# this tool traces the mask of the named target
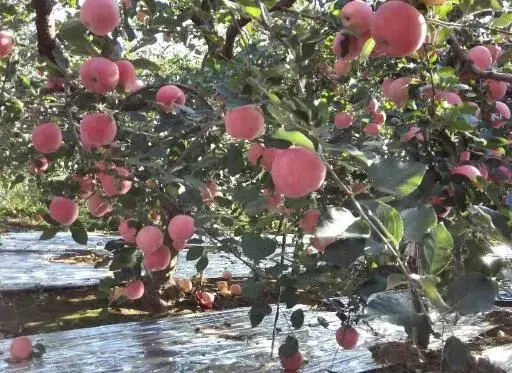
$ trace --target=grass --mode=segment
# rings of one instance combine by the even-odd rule
[[[0,230],[9,230],[4,226],[12,226],[31,229],[36,229],[40,230],[48,226],[38,215],[47,212],[46,197],[33,181],[33,177],[28,177],[23,181],[11,187],[14,177],[4,176],[0,178]],[[79,219],[89,231],[98,230],[104,231],[113,227],[108,227],[104,219],[94,219],[90,216],[83,202],[80,211]]]

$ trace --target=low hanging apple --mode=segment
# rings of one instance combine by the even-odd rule
[[[136,244],[138,248],[142,250],[145,254],[154,252],[160,248],[163,244],[164,237],[162,231],[158,228],[154,226],[145,226],[138,231],[136,238]]]

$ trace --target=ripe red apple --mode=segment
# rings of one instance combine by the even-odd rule
[[[334,66],[334,71],[336,76],[338,77],[343,76],[347,76],[350,72],[351,66],[351,62],[348,60],[342,59],[338,59],[340,60],[337,60]]]
[[[298,352],[293,355],[289,357],[284,356],[280,356],[281,365],[286,373],[296,373],[301,367],[303,363],[303,358],[301,353],[299,352]]]
[[[80,79],[85,89],[92,93],[105,94],[114,90],[118,84],[119,80],[119,70],[116,64],[107,58],[101,57],[92,57],[83,63],[80,69]]]
[[[354,0],[347,3],[341,10],[340,16],[342,25],[344,28],[350,30],[353,34],[358,35],[362,35],[370,30],[374,13],[372,8],[369,4],[364,1],[360,0]]]
[[[80,123],[80,136],[84,147],[89,148],[93,147],[98,148],[112,143],[117,133],[117,125],[113,118],[106,114],[102,113],[85,114]]]
[[[238,284],[232,284],[230,288],[230,291],[233,296],[241,296],[242,294],[242,287]]]
[[[120,223],[118,227],[118,231],[121,237],[128,242],[135,243],[136,241],[137,229],[134,227],[130,227],[129,223],[131,219],[125,219],[120,222]]]
[[[254,166],[258,166],[258,162],[259,162],[262,156],[265,149],[264,145],[258,144],[251,144],[247,153],[247,158],[249,163]]]
[[[146,226],[140,229],[136,237],[136,246],[140,249],[146,254],[154,252],[160,248],[163,244],[164,237],[162,231],[158,228],[154,226]]]
[[[420,128],[416,126],[412,126],[408,131],[408,132],[401,136],[401,141],[404,142],[408,142],[412,140],[412,139],[416,139],[417,141],[422,142],[424,141],[424,137],[422,133]]]
[[[196,230],[195,224],[195,220],[190,216],[181,214],[174,217],[170,220],[168,227],[168,233],[173,241],[185,241],[191,238],[194,234]]]
[[[52,122],[41,124],[34,128],[32,132],[32,143],[36,151],[43,154],[49,154],[54,153],[58,151],[61,145],[62,141],[62,134],[60,128],[56,124]]]
[[[87,200],[87,205],[88,209],[92,216],[97,217],[102,217],[111,212],[113,208],[112,207],[108,200],[104,198],[97,193],[93,193]]]
[[[268,197],[266,203],[266,208],[272,211],[273,210],[278,210],[280,206],[283,201],[283,195],[279,193],[274,190],[268,189],[267,189],[263,191],[263,195]]]
[[[292,147],[279,152],[276,156],[272,165],[271,174],[274,185],[277,191],[287,197],[296,198],[300,198],[320,189],[325,179],[327,168],[325,164],[320,158],[317,153],[301,147]]]
[[[139,299],[143,296],[145,288],[143,282],[140,280],[136,280],[126,284],[123,290],[123,294],[129,299],[134,300]]]
[[[226,271],[223,272],[222,277],[223,279],[228,281],[231,280],[232,276],[232,273],[231,272],[226,270]]]
[[[337,128],[344,129],[350,127],[353,123],[353,119],[351,115],[345,112],[342,112],[335,115],[334,122]]]
[[[71,225],[78,219],[79,211],[78,205],[70,199],[59,196],[55,196],[51,201],[49,207],[49,212],[52,219],[62,225]]]
[[[83,198],[87,198],[94,193],[94,186],[93,179],[89,176],[84,176],[74,175],[72,178],[73,181],[79,184],[80,192],[80,196]]]
[[[507,119],[507,120],[511,118],[511,112],[509,107],[504,103],[500,101],[496,101],[495,105],[496,105],[497,110],[500,115],[501,118]]]
[[[45,84],[45,88],[52,91],[64,91],[65,87],[65,81],[63,78],[50,76],[47,80]]]
[[[201,308],[209,309],[213,308],[214,301],[215,299],[215,295],[211,293],[202,291],[200,291],[196,293],[196,299],[198,303]]]
[[[469,151],[464,151],[460,154],[459,161],[460,162],[465,162],[469,161],[471,156]]]
[[[49,163],[46,157],[38,157],[29,163],[28,169],[31,174],[37,175],[41,175],[48,169]]]
[[[225,281],[216,281],[217,289],[221,292],[228,292],[228,283]]]
[[[408,3],[396,0],[389,0],[382,4],[377,10],[373,18],[371,29],[371,34],[376,43],[375,47],[379,54],[384,54],[390,56],[398,57],[410,55],[419,49],[423,44],[425,40],[427,31],[427,25],[424,17],[417,9]]]
[[[148,14],[141,10],[138,10],[136,14],[136,18],[137,18],[139,22],[144,23],[146,23],[149,17]]]
[[[467,57],[481,70],[487,70],[491,67],[492,63],[492,54],[488,49],[483,46],[476,46],[472,48],[467,52]]]
[[[98,176],[100,180],[103,190],[106,196],[112,196],[123,195],[129,192],[132,186],[132,180],[126,179],[131,177],[130,171],[123,167],[116,167],[114,174],[106,173],[100,173]]]
[[[159,89],[156,95],[156,101],[158,105],[163,112],[168,113],[174,110],[174,106],[177,105],[183,106],[186,102],[186,98],[185,94],[179,87],[172,85],[165,85]]]
[[[502,54],[503,54],[502,49],[499,45],[490,45],[485,47],[490,51],[492,58],[492,63],[495,64]]]
[[[168,247],[162,246],[153,252],[145,253],[144,258],[144,264],[149,271],[153,272],[165,270],[169,266],[171,259],[171,253]]]
[[[358,58],[367,40],[371,37],[369,33],[366,33],[358,37],[353,35],[347,34],[343,32],[339,32],[336,36],[333,42],[332,49],[335,56],[346,61],[350,61],[354,60]]]
[[[211,207],[213,205],[215,197],[219,195],[218,188],[218,187],[215,181],[212,181],[207,184],[206,188],[200,190],[203,202],[207,207]]]
[[[487,84],[488,90],[487,94],[488,102],[493,102],[497,100],[501,100],[505,95],[507,91],[508,87],[508,85],[506,82],[494,80],[486,80],[485,82],[486,86]]]
[[[320,211],[317,209],[310,209],[303,213],[301,217],[299,225],[305,232],[311,234],[315,234],[318,223],[320,219]]]
[[[408,102],[409,98],[409,86],[412,79],[409,77],[402,77],[393,81],[389,87],[389,96],[390,100],[394,102],[397,107],[403,107]]]
[[[369,103],[367,107],[367,111],[371,114],[375,113],[379,108],[379,103],[377,99],[373,98],[371,98]]]
[[[268,171],[271,171],[272,167],[272,165],[276,156],[281,152],[282,152],[282,149],[275,148],[269,147],[271,148],[265,148],[262,155],[260,162],[263,168]]]
[[[394,79],[384,79],[381,84],[381,89],[383,93],[383,94],[386,98],[391,99],[390,96],[391,98],[390,92],[391,94],[391,86],[394,81]]]
[[[380,133],[381,127],[381,126],[376,123],[368,123],[363,129],[364,134],[367,136],[376,136]]]
[[[115,0],[85,0],[80,10],[80,20],[89,31],[99,36],[104,36],[113,31],[120,23],[120,10]]]
[[[506,121],[510,119],[511,117],[511,113],[510,109],[506,104],[501,101],[496,101],[495,104],[496,108],[496,112],[493,114],[491,116],[489,123],[492,128],[501,128],[505,126]]]
[[[12,52],[14,44],[13,38],[11,36],[4,32],[0,32],[0,59],[2,59],[10,55]]]
[[[182,279],[178,281],[178,285],[181,291],[185,292],[186,293],[190,292],[193,288],[193,284],[192,284],[191,280],[187,279]]]
[[[225,115],[224,119],[226,131],[232,138],[237,139],[253,140],[259,137],[265,133],[265,121],[262,110],[259,106],[251,104],[234,108],[228,109]]]
[[[354,328],[350,327],[348,328],[344,327],[340,327],[336,332],[336,338],[337,342],[342,348],[347,349],[353,349],[357,344],[359,337],[358,331]]]
[[[372,123],[377,124],[375,125],[380,126],[384,124],[386,120],[386,113],[382,111],[376,111],[371,114],[372,118]]]
[[[29,359],[32,355],[33,351],[32,342],[30,338],[26,336],[22,336],[15,338],[12,342],[9,350],[11,359],[17,362]]]
[[[137,76],[135,68],[131,62],[127,60],[121,60],[116,62],[119,72],[119,84],[124,90],[129,92],[136,83],[137,79]]]

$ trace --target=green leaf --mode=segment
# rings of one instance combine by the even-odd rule
[[[375,40],[373,38],[369,38],[364,44],[359,58],[360,58],[361,61],[366,61],[369,57],[373,51],[376,44]]]
[[[234,143],[229,146],[226,159],[226,165],[231,175],[236,175],[240,173],[244,169],[245,165],[244,155],[243,152],[242,147]]]
[[[434,208],[430,205],[424,205],[417,207],[408,209],[401,211],[400,215],[404,224],[404,237],[406,240],[418,242],[424,237],[422,236],[437,224],[437,216]]]
[[[263,288],[263,287],[261,283],[256,281],[252,278],[249,278],[242,283],[242,287],[243,293],[246,298],[251,300],[255,300],[258,299]]]
[[[253,6],[248,6],[244,7],[244,9],[251,17],[255,18],[259,18],[261,15],[261,11],[259,7]]]
[[[403,326],[406,328],[412,328],[416,323],[418,319],[418,315],[414,311],[411,300],[402,296],[402,294],[394,292],[387,292],[383,293],[380,293],[375,296],[368,302],[367,309],[367,313],[369,317],[380,317],[393,324]]]
[[[425,294],[434,305],[441,311],[445,311],[449,309],[449,306],[445,303],[443,299],[439,293],[437,287],[439,281],[436,277],[432,276],[418,276],[418,280],[422,286]]]
[[[156,63],[146,58],[136,58],[138,59],[131,60],[132,64],[138,69],[143,69],[153,71],[158,71],[161,67]]]
[[[443,223],[439,223],[426,235],[422,242],[420,256],[421,264],[424,272],[428,274],[438,274],[444,270],[451,260],[451,255],[454,245],[453,239],[450,233],[446,228]]]
[[[426,171],[426,167],[423,163],[412,161],[403,161],[393,158],[376,160],[368,169],[368,176],[373,179],[375,188],[383,192],[397,196],[403,197],[413,192],[421,183]]]
[[[285,342],[280,346],[278,350],[278,354],[280,358],[285,358],[294,356],[299,350],[299,346],[298,341],[294,336],[290,335],[288,337],[287,335]]]
[[[342,268],[348,268],[358,258],[364,254],[364,251],[366,242],[366,238],[350,238],[338,240],[332,244],[326,247],[321,259],[329,263],[334,264]]]
[[[404,232],[403,222],[401,217],[397,210],[390,206],[380,201],[374,200],[370,200],[368,201],[363,201],[362,205],[366,206],[369,211],[369,216],[375,220],[379,220],[383,226],[387,231],[388,238],[392,240],[397,246],[402,239]]]
[[[277,247],[278,243],[276,239],[265,237],[261,237],[259,234],[251,232],[242,236],[241,243],[242,249],[244,254],[251,259],[255,261],[259,261],[269,256],[274,253]]]
[[[282,291],[281,296],[281,301],[283,301],[286,305],[288,309],[293,307],[298,304],[299,298],[298,299],[297,289],[293,287],[286,287],[284,291]]]
[[[56,227],[49,227],[44,229],[39,239],[42,240],[48,240],[54,238],[58,231],[58,228]]]
[[[88,241],[88,235],[86,230],[83,224],[78,220],[70,226],[70,230],[73,240],[79,244],[84,245],[86,245]]]
[[[9,187],[9,190],[13,189],[15,186],[21,183],[25,180],[25,175],[21,174],[17,174],[15,178],[12,181]]]
[[[272,137],[275,139],[285,140],[295,145],[303,147],[314,151],[315,149],[313,142],[309,138],[299,131],[287,131],[280,127]]]
[[[469,364],[471,360],[471,357],[469,349],[461,340],[454,336],[450,336],[446,341],[443,350],[443,363],[447,366],[445,371],[464,372],[468,371]]]
[[[493,20],[492,25],[492,27],[497,28],[508,27],[511,23],[512,25],[512,13],[503,13],[501,16]]]
[[[198,259],[202,257],[203,256],[204,248],[205,247],[199,246],[189,246],[189,248],[186,255],[186,260],[189,261],[193,261]]]
[[[205,252],[203,256],[197,261],[196,266],[196,270],[198,273],[202,273],[207,267],[209,263],[209,261],[206,252]]]
[[[502,137],[494,137],[486,140],[485,147],[490,149],[494,149],[506,146],[510,143],[510,140],[507,139]]]
[[[301,309],[296,309],[292,314],[290,318],[291,323],[294,328],[299,329],[303,326],[304,322],[304,311]]]
[[[264,317],[271,314],[272,313],[272,309],[268,304],[262,303],[256,303],[258,304],[253,305],[249,312],[251,326],[254,327],[258,326],[262,321]]]
[[[347,209],[339,207],[332,207],[330,205],[322,215],[316,229],[316,235],[319,237],[329,237],[348,238],[356,236],[360,233],[364,236],[365,230],[363,225],[357,225],[352,226],[357,220],[351,212]],[[351,231],[347,230],[351,229]]]
[[[494,305],[496,294],[496,289],[493,281],[484,276],[483,274],[475,272],[466,274],[456,279],[448,286],[446,298],[447,304],[451,306],[452,310],[464,315],[486,311]]]

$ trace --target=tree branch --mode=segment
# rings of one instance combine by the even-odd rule
[[[53,0],[32,0],[32,6],[35,10],[36,14],[35,25],[36,23],[37,43],[39,54],[46,57],[51,61],[55,63],[54,50],[56,48],[55,35],[55,21],[52,15],[52,11],[55,4]]]
[[[478,68],[468,57],[466,53],[460,44],[456,36],[452,33],[449,37],[449,41],[456,54],[458,60],[461,64],[460,68],[462,71],[466,70],[470,72],[480,79],[489,79],[508,82],[512,84],[512,74],[489,71],[485,71]]]
[[[208,54],[218,58],[221,57],[220,51],[222,47],[222,42],[221,38],[215,31],[213,25],[213,21],[211,15],[210,0],[203,0],[201,4],[200,10],[195,11],[192,15],[190,19],[202,32],[206,42],[208,49]]]
[[[239,19],[235,19],[228,27],[226,33],[224,45],[222,49],[222,56],[227,59],[232,59],[234,56],[234,47],[237,36],[240,34],[242,28],[251,22],[251,18],[247,17],[242,17]],[[295,4],[297,0],[280,0],[277,4],[270,8],[270,12],[280,11],[289,8]]]

